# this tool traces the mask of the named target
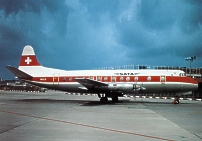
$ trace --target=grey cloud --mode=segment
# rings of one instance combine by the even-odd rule
[[[114,1],[102,0],[97,1],[91,0],[83,0],[81,1],[80,1],[83,6],[86,7],[87,17],[89,21],[92,25],[93,26],[97,27],[97,28],[103,24],[102,21],[105,16],[110,16],[108,17],[112,20],[115,20],[117,17],[120,11],[119,10],[119,1]]]
[[[1,43],[5,43],[10,40],[12,40],[14,42],[21,40],[22,40],[22,35],[18,33],[21,31],[18,29],[14,29],[16,28],[9,27],[6,25],[0,25],[0,30],[1,32],[0,33],[2,38]]]
[[[162,30],[166,28],[169,28],[175,22],[177,18],[176,16],[176,12],[178,8],[179,5],[178,5],[174,2],[171,0],[172,1],[158,0],[150,1],[142,0],[141,4],[140,5],[140,11],[138,16],[138,20],[139,20],[148,28],[154,29],[157,30]]]
[[[56,2],[55,0],[39,0],[41,1],[37,0],[0,0],[0,9],[3,9],[7,17],[10,14],[16,14],[20,11],[34,12],[39,13],[41,12],[41,7],[44,6],[50,11],[53,12],[57,10],[59,8],[64,4],[64,3],[65,2],[60,0]]]
[[[200,7],[202,7],[202,2],[195,0],[168,0],[129,0],[125,1],[121,0],[110,1],[106,0],[57,0],[17,0],[0,0],[0,60],[0,68],[2,71],[0,75],[12,77],[4,66],[9,64],[17,67],[21,53],[24,46],[28,44],[33,46],[40,62],[46,66],[63,69],[88,69],[100,67],[130,64],[171,65],[179,65],[184,62],[183,58],[192,55],[197,55],[197,66],[201,65],[202,29],[202,12]]]
[[[202,23],[202,17],[201,12],[202,14],[202,10],[201,8],[202,4],[200,5],[194,6],[190,9],[187,9],[186,16],[185,14],[181,21],[181,28],[184,33],[190,34],[197,31],[198,30],[200,30]]]
[[[118,39],[122,44],[134,49],[143,48],[158,48],[156,49],[163,48],[169,52],[176,49],[177,50],[176,46],[179,45],[178,48],[182,46],[184,50],[190,42],[189,46],[193,46],[197,41],[199,47],[199,40],[201,35],[195,33],[197,32],[201,33],[201,26],[200,22],[201,16],[199,7],[202,5],[194,5],[194,6],[182,1],[178,2],[174,1],[157,1],[159,0],[151,1],[143,1],[133,8],[135,9],[139,9],[136,17],[129,21],[125,21],[121,24],[119,24],[120,38]],[[174,38],[179,38],[182,40],[177,40]],[[158,44],[160,39],[161,44]],[[174,31],[179,29],[181,31]],[[188,31],[190,35],[183,35],[188,34]],[[135,10],[132,11],[135,12]],[[192,38],[192,40],[189,39]],[[196,48],[198,47],[193,47]]]

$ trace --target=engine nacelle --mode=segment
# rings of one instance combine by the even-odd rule
[[[115,84],[111,83],[113,84],[108,84],[108,89],[114,91],[128,91],[140,89],[140,86],[139,85],[131,84]]]

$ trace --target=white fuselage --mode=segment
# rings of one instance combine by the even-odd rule
[[[25,72],[29,72],[30,75],[34,76],[32,80],[23,80],[42,87],[70,92],[87,93],[104,93],[109,92],[126,94],[145,93],[175,93],[186,92],[191,91],[196,89],[198,84],[190,78],[185,76],[184,72],[179,70],[88,70],[66,71],[57,69],[47,68],[42,66],[38,66],[30,67],[23,66],[18,68]],[[78,82],[74,80],[76,78],[84,78],[89,79],[108,84],[108,86],[98,86],[91,89],[86,88]]]

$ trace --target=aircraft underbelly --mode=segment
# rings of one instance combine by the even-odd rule
[[[146,91],[145,89],[144,93],[149,93],[147,94],[152,93],[173,93],[186,92],[192,89],[195,90],[196,88],[197,87],[193,85],[192,87],[190,84],[183,83],[185,84],[179,83],[173,84],[165,83],[163,84],[155,84],[151,85],[149,84],[145,84],[144,87],[146,87]]]
[[[107,93],[111,92],[115,93],[132,94],[145,93],[143,94],[160,93],[172,93],[185,92],[193,87],[194,90],[195,86],[191,86],[188,84],[174,83],[176,84],[168,83],[154,83],[156,84],[143,83],[135,84],[137,85],[144,88],[143,90],[139,89],[128,89],[128,90],[123,88],[123,89],[110,88],[106,86],[104,87],[97,87],[89,89],[85,87],[78,83],[59,83],[55,84],[51,83],[32,82],[28,82],[38,86],[47,88],[52,89],[64,91],[68,92],[81,93]]]

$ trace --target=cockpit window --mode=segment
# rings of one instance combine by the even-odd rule
[[[186,76],[186,73],[180,73],[180,76]]]

